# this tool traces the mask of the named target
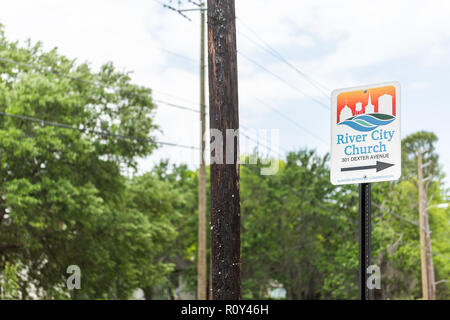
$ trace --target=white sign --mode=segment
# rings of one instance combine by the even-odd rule
[[[379,84],[336,90],[332,92],[331,117],[331,171],[330,176],[332,184],[337,185],[387,181],[400,179],[401,173],[400,92],[400,85],[397,81]]]

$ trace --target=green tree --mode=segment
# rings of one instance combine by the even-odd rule
[[[177,238],[169,244],[161,257],[164,261],[168,261],[174,265],[174,271],[171,275],[163,291],[166,297],[168,291],[173,298],[176,289],[180,286],[184,286],[183,290],[188,293],[195,295],[197,280],[197,251],[198,241],[197,237],[198,233],[198,171],[192,171],[185,165],[175,165],[169,166],[169,161],[161,161],[153,170],[154,174],[164,181],[169,184],[174,191],[178,196],[179,201],[174,205],[179,214],[171,221],[178,231]]]
[[[332,292],[341,292],[341,298],[344,293],[351,298],[355,291],[354,272],[357,266],[352,262],[357,260],[357,256],[348,263],[342,263],[339,259],[344,260],[349,257],[350,253],[340,256],[335,253],[354,250],[352,239],[354,233],[348,225],[349,210],[345,204],[337,205],[334,199],[336,188],[329,183],[328,155],[321,157],[311,150],[301,150],[288,154],[286,162],[281,163],[277,175],[264,177],[259,174],[259,167],[244,167],[241,174],[242,224],[242,259],[243,285],[244,293],[247,298],[267,298],[269,289],[279,282],[287,290],[287,299],[314,299],[332,297]],[[340,279],[333,279],[334,275]]]
[[[3,272],[0,278],[0,300],[13,299],[18,299],[20,294],[19,285],[19,281],[18,270],[17,266],[11,265],[8,261],[5,265]]]
[[[425,186],[428,202],[426,206],[430,206],[448,201],[447,191],[443,183],[443,173],[439,163],[439,158],[434,148],[437,139],[436,135],[430,132],[419,131],[406,137],[402,142],[402,177],[398,182],[373,184],[374,202],[374,254],[376,263],[381,267],[382,275],[382,287],[378,298],[385,299],[417,299],[422,297],[421,284],[421,273],[419,227],[418,199],[417,156],[419,147],[424,154],[424,163],[428,163],[424,170],[424,176],[433,178]],[[450,278],[448,267],[450,257],[448,225],[450,218],[446,210],[435,208],[429,210],[431,234],[434,257],[434,268],[437,281]],[[449,286],[445,281],[437,285],[437,299],[448,299]]]
[[[329,182],[328,157],[319,157],[310,149],[288,154],[286,161],[281,163],[279,172],[273,176],[265,177],[260,175],[259,167],[243,166],[241,175],[242,251],[243,292],[245,298],[267,298],[270,287],[280,284],[287,290],[287,299],[356,299],[358,294],[358,188],[354,185],[334,187]],[[448,201],[448,193],[442,182],[443,175],[438,162],[438,157],[433,148],[437,139],[433,133],[420,132],[407,137],[403,142],[403,176],[399,181],[372,184],[373,229],[372,234],[373,263],[380,267],[382,276],[381,289],[375,291],[375,299],[416,299],[421,297],[419,229],[418,225],[417,150],[418,146],[427,151],[428,166],[425,174],[434,177],[427,185],[427,196],[429,200],[435,272],[438,283],[437,298],[448,299],[450,244],[448,226],[450,219],[449,210],[431,206]]]
[[[127,298],[134,288],[149,286],[161,280],[171,269],[171,265],[155,261],[159,250],[175,236],[173,228],[164,216],[172,214],[170,204],[173,195],[150,193],[147,200],[153,203],[162,202],[161,211],[156,214],[152,211],[141,212],[138,205],[132,203],[140,189],[120,174],[121,166],[135,168],[137,159],[150,154],[156,145],[150,136],[157,128],[152,119],[154,107],[150,89],[131,84],[130,74],[116,71],[111,63],[104,64],[98,72],[93,72],[87,63],[79,64],[59,54],[56,49],[45,52],[39,43],[21,46],[16,42],[8,42],[0,28],[0,112],[0,225],[0,272],[5,273],[7,265],[17,265],[27,276],[19,280],[22,298],[29,297],[30,285],[39,288],[41,296],[49,298]],[[81,290],[69,292],[65,286],[67,266],[77,264],[82,272]],[[7,114],[28,116],[81,128],[76,130],[52,126],[7,116]],[[144,138],[149,140],[120,139],[114,136],[93,134],[91,130],[106,131],[116,135]],[[7,63],[4,59],[15,61],[20,64]],[[162,186],[155,185],[153,192]]]

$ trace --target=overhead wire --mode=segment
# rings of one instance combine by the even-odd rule
[[[247,24],[240,18],[236,17],[236,20],[254,35],[263,45],[258,45],[264,50],[276,58],[277,58],[287,65],[299,74],[304,78],[312,85],[317,89],[323,93],[327,97],[329,97],[331,90],[329,89],[318,81],[314,79],[310,76],[287,60],[281,53],[270,45],[260,36],[259,36],[257,32]],[[249,36],[244,35],[247,38],[254,43],[258,43]],[[239,31],[239,33],[243,33]]]
[[[106,89],[107,87],[95,81],[84,79],[80,77],[68,75],[68,74],[56,71],[56,70],[45,68],[42,66],[38,66],[34,64],[27,63],[15,61],[7,58],[0,57],[0,61],[21,66],[35,70],[44,73],[49,73],[75,81],[79,81],[85,83],[98,87]],[[290,117],[284,114],[280,111],[270,106],[259,99],[256,98],[257,101],[262,104],[269,108],[278,114],[286,120],[296,125],[295,126],[321,141],[321,142],[326,143],[326,142],[315,134],[299,124]],[[153,99],[154,102],[182,110],[199,113],[199,110],[182,105],[158,99]],[[187,99],[181,98],[168,93],[163,92],[158,90],[153,89],[151,90],[167,96],[181,100],[188,101]],[[128,90],[124,89],[118,89],[123,92],[127,92],[137,96],[144,97],[144,96]]]
[[[323,108],[325,108],[328,112],[330,109],[330,107],[319,100],[311,96],[305,92],[303,90],[292,84],[275,73],[271,71],[267,68],[263,66],[259,63],[253,59],[244,54],[240,51],[236,52],[245,59],[261,69],[262,70],[276,78],[280,81],[282,82],[296,91],[300,93],[304,96],[311,99]]]
[[[291,66],[291,64],[278,56],[264,46],[263,46],[252,38],[241,31],[236,32],[241,36],[242,36],[269,54],[277,59],[282,60],[280,61],[290,66]],[[330,97],[327,91],[316,85],[313,84],[315,83],[307,80],[310,84],[318,90],[318,92],[326,98],[329,99]],[[305,78],[305,75],[301,77]]]
[[[142,142],[154,143],[167,146],[179,147],[189,149],[200,149],[197,147],[191,146],[174,143],[154,140],[152,139],[133,136],[116,134],[103,130],[102,131],[88,128],[77,127],[70,125],[52,121],[50,121],[30,116],[13,114],[5,112],[0,111],[0,115],[22,120],[38,123],[44,126],[49,126],[89,133],[102,136],[107,136],[119,139],[125,140],[144,141]]]
[[[291,123],[297,127],[299,129],[307,133],[319,141],[328,146],[330,144],[329,143],[319,136],[305,127],[301,125],[301,124],[294,120],[290,117],[286,115],[282,112],[273,107],[262,100],[256,97],[254,97],[254,99],[267,108],[276,113],[285,120]]]
[[[13,64],[28,68],[44,73],[49,73],[65,78],[75,81],[79,81],[101,88],[105,89],[109,88],[97,82],[91,80],[87,80],[79,77],[69,75],[53,70],[45,69],[42,67],[27,63],[20,62],[0,57],[0,61],[7,62],[5,63]],[[163,104],[172,107],[176,107],[176,108],[190,111],[194,111],[194,109],[178,104],[173,103],[158,99],[153,99],[154,102]],[[129,90],[119,88],[120,91],[132,94],[139,97],[146,98],[146,96],[140,94],[136,94],[136,93]],[[157,90],[152,89],[150,90],[158,92],[164,95],[171,96],[180,100],[185,100],[183,99],[166,93],[160,92]]]
[[[157,0],[152,0],[162,5],[163,7],[173,11],[179,14],[184,18],[188,20],[190,22],[192,22],[192,20],[179,9],[177,9],[161,1]]]
[[[44,69],[43,67],[21,62],[19,62],[4,58],[0,57],[0,61],[14,64],[30,68],[42,72],[50,73],[54,74],[73,80],[85,82],[95,86],[100,87],[107,88],[104,86],[94,81],[88,80],[82,78],[69,75],[50,69]],[[280,111],[270,106],[259,99],[256,100],[281,116],[284,119],[294,124],[295,126],[311,135],[319,140],[324,143],[327,143],[315,134],[299,124],[298,122],[294,121],[289,117],[285,115]],[[199,112],[199,110],[170,102],[165,101],[157,99],[153,99],[154,102],[166,105],[167,106],[176,108],[192,112]],[[287,82],[262,66],[255,61],[252,61],[258,66],[262,68],[280,80],[287,83]],[[181,100],[183,99],[161,91],[158,93],[176,98]],[[248,59],[251,59],[241,53],[238,53]],[[315,99],[318,103],[325,107],[325,105]],[[127,92],[127,90],[119,89],[119,90]],[[306,94],[300,90],[296,90],[304,94]],[[187,59],[193,60],[194,59],[187,58],[182,56]],[[298,89],[297,87],[293,86],[291,87]],[[129,93],[135,94],[133,91]],[[158,92],[158,91],[159,90],[152,90]],[[168,50],[164,50],[168,52]],[[182,55],[176,54],[180,56]]]
[[[279,151],[277,151],[273,150],[273,148],[268,146],[267,144],[263,143],[257,139],[255,139],[251,137],[240,129],[239,130],[239,134],[243,136],[248,140],[257,144],[257,146],[261,146],[265,148],[266,150],[270,151],[274,155],[278,157],[281,157],[281,155]],[[280,148],[285,150],[285,149],[280,147]]]

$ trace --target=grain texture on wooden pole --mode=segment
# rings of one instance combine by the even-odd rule
[[[428,210],[426,209],[424,210],[425,232],[425,240],[427,264],[428,286],[428,296],[429,300],[436,300],[436,289],[434,269],[432,256],[431,237],[430,238],[431,232],[429,223]],[[425,198],[426,196],[426,191],[424,190]]]
[[[223,143],[221,161],[217,157],[218,150],[214,150],[213,142],[217,137],[211,139],[211,234],[212,266],[212,296],[214,300],[234,300],[241,299],[241,274],[240,237],[240,205],[239,134],[226,134],[239,129],[238,102],[238,86],[235,15],[235,0],[208,0],[207,6],[208,18],[208,60],[209,82],[210,120],[211,136],[213,131],[222,133]]]
[[[205,12],[203,9],[203,2],[200,12],[200,20],[201,24],[200,29],[200,106],[200,122],[201,126],[200,135],[200,145],[201,143],[200,154],[199,185],[198,193],[198,260],[197,295],[197,300],[207,300],[207,268],[206,245],[206,180],[205,157],[205,132],[206,128],[205,113],[206,113],[205,106]]]
[[[423,158],[423,153],[419,148],[418,155],[418,166],[419,188],[419,194],[420,204],[419,202],[421,237],[421,249],[422,271],[422,277],[426,279],[423,283],[423,288],[426,288],[426,295],[423,293],[423,300],[435,300],[435,291],[436,291],[434,270],[432,256],[431,240],[430,235],[431,232],[429,222],[428,211],[426,207],[427,201],[427,192],[424,187]],[[423,267],[424,263],[426,267]]]
[[[421,259],[422,290],[422,296],[424,300],[429,300],[429,283],[428,268],[426,251],[426,223],[424,211],[425,211],[425,196],[423,188],[423,181],[422,158],[422,152],[420,148],[418,151],[418,173],[419,205],[419,215],[420,237]]]

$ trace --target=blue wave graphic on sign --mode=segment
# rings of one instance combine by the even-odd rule
[[[339,123],[338,125],[345,125],[350,127],[357,131],[361,131],[365,132],[374,130],[380,126],[383,126],[389,124],[395,120],[394,116],[388,114],[376,113],[370,114],[363,114],[355,116]]]

